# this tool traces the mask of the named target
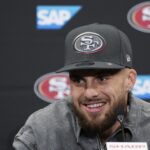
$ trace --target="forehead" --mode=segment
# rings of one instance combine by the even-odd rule
[[[76,75],[85,76],[89,76],[102,75],[106,75],[104,74],[108,75],[111,74],[109,75],[113,74],[111,75],[116,74],[120,71],[122,70],[118,69],[83,69],[81,70],[73,70],[69,72],[70,76]]]

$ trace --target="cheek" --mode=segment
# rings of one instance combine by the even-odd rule
[[[70,94],[72,98],[73,105],[76,107],[79,107],[79,103],[80,95],[77,91],[76,89],[75,91],[74,87],[72,90],[71,88],[71,93]]]
[[[82,89],[77,87],[73,85],[72,86],[71,84],[70,89],[71,87],[70,94],[73,98],[74,99],[78,99],[82,94]]]
[[[112,83],[111,84],[106,90],[108,91],[106,92],[109,92],[115,95],[120,95],[120,94],[125,92],[123,91],[126,91],[125,81],[124,83],[123,80],[119,80],[117,81],[116,81]]]
[[[106,86],[108,87],[103,87],[103,93],[107,95],[108,97],[112,97],[114,95],[116,95],[114,94],[118,91],[116,87],[114,86]]]
[[[108,98],[108,104],[110,105],[114,105],[116,102],[117,104],[117,102],[119,98],[123,93],[124,96],[123,91],[123,90],[121,86],[115,85],[114,87],[113,85],[108,87],[103,90],[105,94]]]

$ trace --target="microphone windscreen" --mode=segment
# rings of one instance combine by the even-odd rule
[[[116,111],[118,121],[123,122],[124,116],[124,108],[123,107],[119,107],[117,110],[117,113]]]

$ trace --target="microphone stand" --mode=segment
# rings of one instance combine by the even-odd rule
[[[124,127],[124,115],[121,114],[117,116],[118,121],[120,122],[122,133],[123,142],[126,142],[125,134]]]

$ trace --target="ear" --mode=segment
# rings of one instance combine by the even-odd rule
[[[135,69],[128,69],[128,74],[127,72],[128,76],[127,85],[127,89],[128,91],[132,90],[133,87],[136,81],[137,73]]]

